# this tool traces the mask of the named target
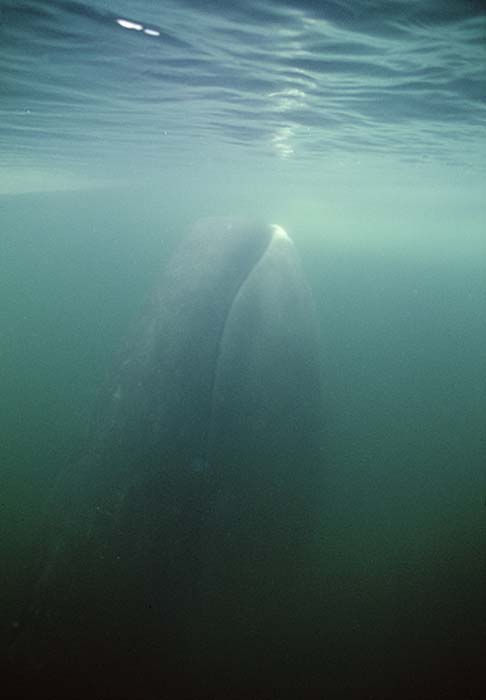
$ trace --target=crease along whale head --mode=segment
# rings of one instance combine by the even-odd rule
[[[284,239],[289,241],[291,240],[284,228],[277,224],[271,224],[270,227],[272,231],[272,238],[275,239]]]

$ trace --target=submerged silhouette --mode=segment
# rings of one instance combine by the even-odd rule
[[[207,219],[196,226],[174,255],[124,347],[103,396],[84,458],[61,473],[50,503],[45,551],[40,574],[14,646],[14,665],[25,675],[50,684],[51,694],[75,687],[114,697],[196,686],[200,697],[211,690],[261,682],[298,656],[299,631],[305,630],[308,571],[312,565],[312,537],[319,477],[319,440],[321,398],[318,339],[313,302],[293,244],[281,227]]]

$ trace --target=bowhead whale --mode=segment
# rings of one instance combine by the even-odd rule
[[[299,608],[299,586],[309,565],[307,546],[312,536],[315,496],[318,487],[321,396],[318,335],[313,300],[293,243],[282,227],[210,218],[197,224],[173,255],[118,356],[95,417],[90,442],[82,459],[61,473],[48,508],[46,544],[38,579],[14,646],[14,662],[58,687],[65,683],[100,693],[117,688],[158,692],[198,678],[244,676],[290,652]]]

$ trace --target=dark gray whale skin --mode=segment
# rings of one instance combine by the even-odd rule
[[[82,460],[61,474],[48,510],[48,525],[41,573],[14,647],[14,666],[51,685],[51,695],[71,685],[102,697],[143,696],[188,687],[208,688],[208,678],[216,678],[225,690],[269,678],[300,643],[298,622],[305,631],[305,581],[313,568],[311,551],[320,469],[321,390],[318,336],[313,301],[292,241],[279,226],[206,219],[197,225],[175,253],[120,354],[95,418],[90,444]]]

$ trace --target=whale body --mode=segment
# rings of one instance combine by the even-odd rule
[[[142,679],[158,690],[184,684],[191,672],[199,680],[209,672],[220,679],[256,674],[255,668],[288,655],[299,609],[299,586],[310,564],[306,554],[313,532],[320,465],[321,390],[318,333],[313,300],[293,243],[282,227],[210,218],[198,223],[174,254],[119,355],[94,420],[90,442],[82,459],[62,472],[49,506],[46,546],[39,578],[19,634],[16,658],[34,657],[39,679],[66,678],[89,684],[85,692],[132,683],[140,691]]]

